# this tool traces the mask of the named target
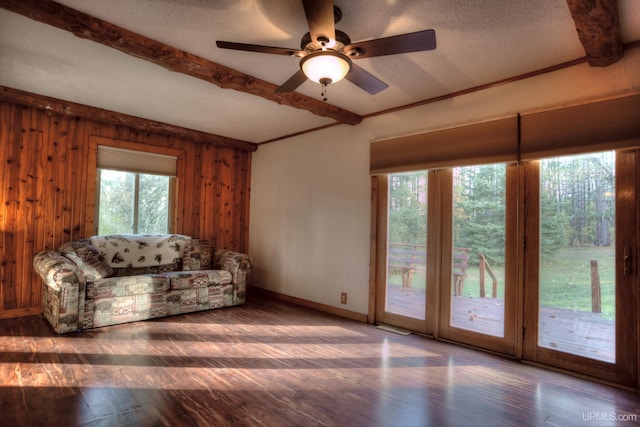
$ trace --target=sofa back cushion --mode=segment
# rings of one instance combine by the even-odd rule
[[[178,266],[182,261],[184,255],[185,247],[190,243],[191,237],[175,234],[147,235],[123,235],[95,236],[90,238],[92,244],[103,254],[108,265],[113,268],[141,268],[171,265]]]
[[[192,239],[185,249],[183,259],[183,265],[182,270],[187,271],[206,270],[210,269],[212,264],[211,255],[211,248],[208,240],[200,239]]]

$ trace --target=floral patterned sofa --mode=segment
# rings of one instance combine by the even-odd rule
[[[160,235],[122,235],[98,236],[65,243],[56,251],[43,251],[34,256],[33,267],[43,280],[43,314],[58,334],[110,325],[230,306],[239,305],[245,302],[247,276],[252,266],[250,257],[245,254],[222,249],[212,250],[208,241],[175,234]]]

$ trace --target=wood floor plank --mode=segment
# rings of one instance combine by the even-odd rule
[[[103,328],[61,336],[55,335],[41,316],[0,320],[0,403],[3,425],[33,426],[443,426],[636,425],[640,420],[640,402],[637,394],[523,364],[500,357],[414,335],[401,336],[368,325],[278,301],[255,298],[243,306]]]

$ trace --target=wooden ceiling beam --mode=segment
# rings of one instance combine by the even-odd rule
[[[200,57],[167,45],[50,0],[0,0],[0,7],[13,12],[72,33],[76,36],[93,41],[118,50],[132,56],[146,60],[161,66],[171,71],[177,72],[201,79],[225,89],[231,89],[255,95],[279,104],[306,110],[317,115],[330,118],[344,124],[355,125],[362,121],[362,116],[298,93],[289,93],[279,94],[275,92],[278,86]]]
[[[48,111],[69,117],[77,117],[101,122],[113,125],[130,127],[140,131],[167,135],[185,139],[195,142],[227,147],[252,152],[257,150],[258,145],[250,142],[189,129],[178,126],[155,121],[106,110],[94,107],[22,91],[0,85],[0,101],[4,101]]]
[[[585,50],[588,63],[592,66],[601,67],[609,66],[623,57],[624,50],[619,23],[617,0],[566,0],[574,21],[579,38]]]

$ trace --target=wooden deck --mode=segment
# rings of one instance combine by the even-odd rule
[[[609,362],[615,361],[615,320],[603,318],[600,314],[552,307],[540,307],[540,317],[539,346]],[[504,316],[504,303],[502,299],[456,296],[452,296],[452,326],[491,335],[502,336]],[[425,295],[424,290],[410,288],[390,287],[388,293],[388,311],[413,318],[424,319]]]

